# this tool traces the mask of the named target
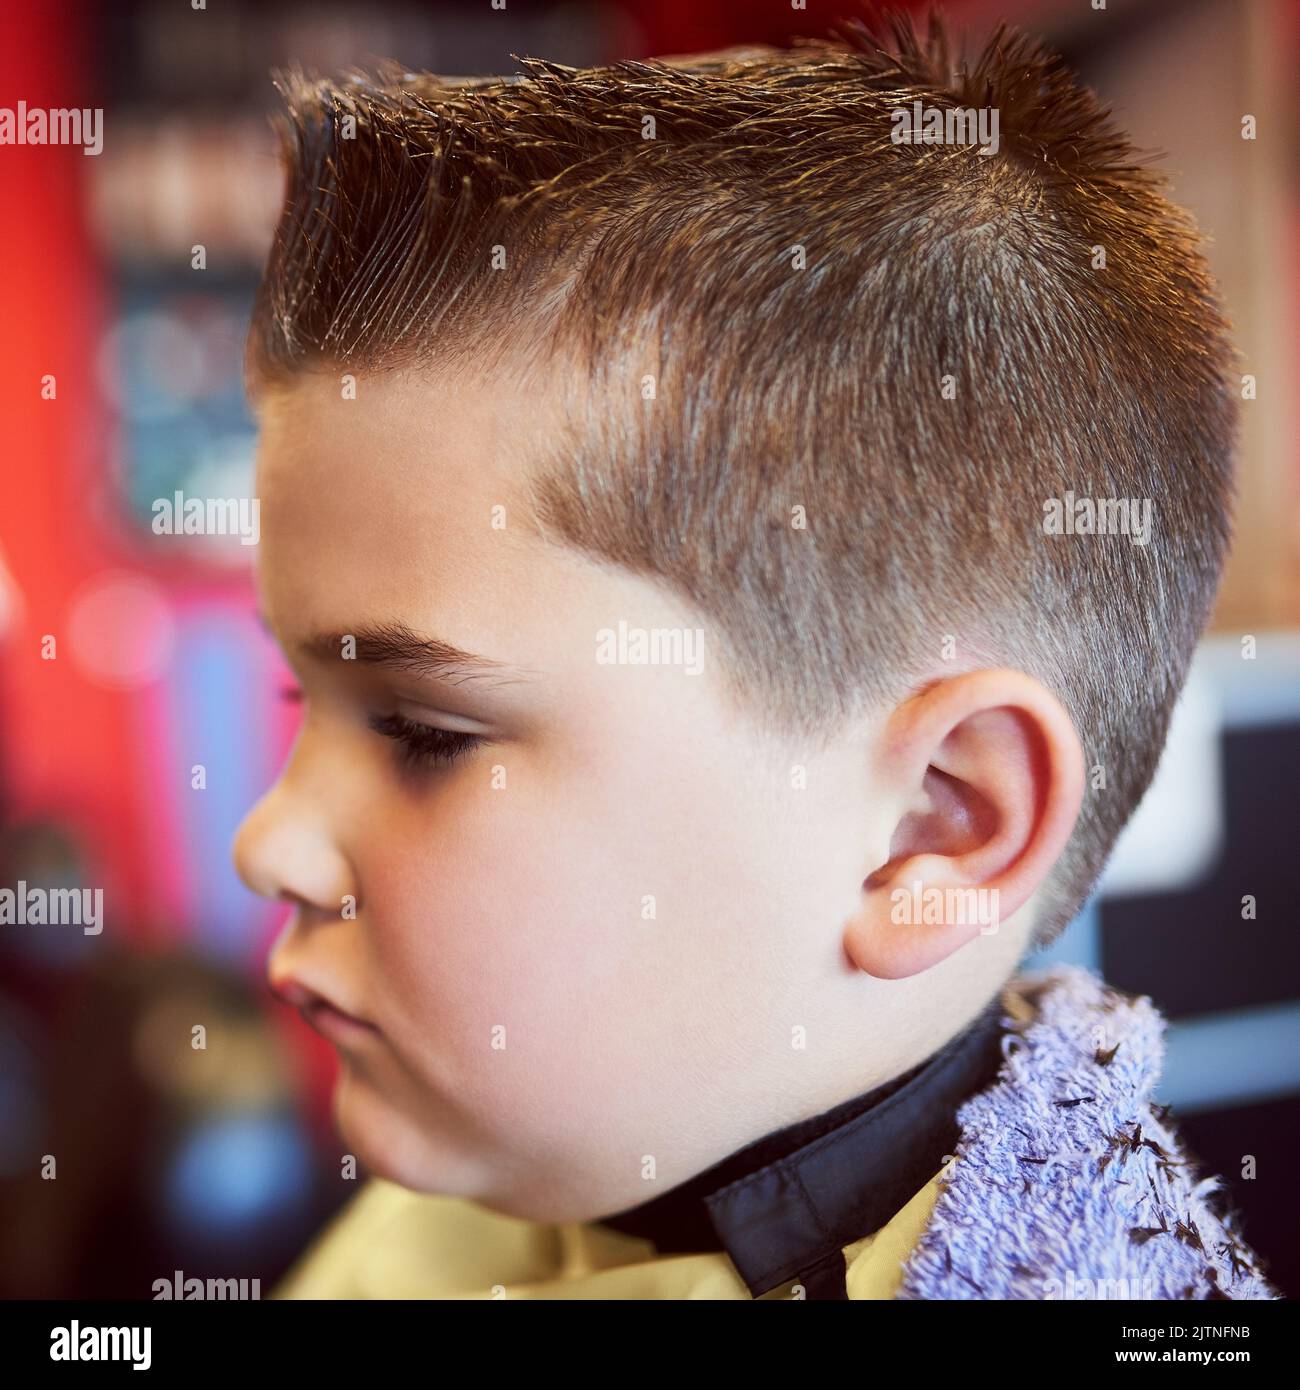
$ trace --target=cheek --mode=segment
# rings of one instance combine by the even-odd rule
[[[479,1112],[579,1100],[608,1112],[613,1096],[642,1107],[664,1092],[665,1074],[696,1065],[709,1018],[731,1028],[744,1010],[733,1003],[754,976],[742,968],[759,927],[744,893],[754,885],[753,854],[732,846],[733,875],[717,845],[720,809],[698,798],[683,804],[680,783],[665,793],[672,805],[658,806],[659,792],[614,795],[609,778],[577,783],[548,779],[535,795],[517,776],[507,791],[447,786],[405,806],[368,848],[363,871],[364,913],[381,1019],[427,1078]],[[606,788],[594,805],[591,786]]]
[[[500,1021],[511,1003],[546,994],[565,969],[564,952],[573,935],[555,931],[555,918],[567,912],[580,915],[581,901],[565,899],[572,884],[570,860],[532,824],[511,825],[509,816],[482,807],[458,805],[453,811],[420,818],[387,840],[373,857],[375,888],[367,891],[367,922],[377,967],[392,998],[403,1003],[406,1014],[423,1017],[432,1032],[454,1022],[486,1028]]]
[[[554,812],[562,797],[537,804],[524,791],[447,788],[405,808],[367,851],[363,872],[365,925],[381,1019],[428,1068],[463,1094],[526,1087],[551,1074],[572,1073],[578,1051],[591,1061],[590,1042],[607,1027],[606,1011],[623,1008],[635,910],[614,851],[573,819]]]

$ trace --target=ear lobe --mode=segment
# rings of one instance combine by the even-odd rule
[[[1083,793],[1083,755],[1071,720],[1061,704],[1038,681],[1018,671],[988,669],[942,680],[898,707],[882,735],[881,774],[903,805],[886,859],[864,882],[860,909],[846,925],[845,949],[857,967],[878,978],[903,978],[930,968],[973,940],[997,934],[1043,882],[1065,846],[1076,821]]]

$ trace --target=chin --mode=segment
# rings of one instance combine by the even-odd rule
[[[463,1167],[441,1142],[431,1141],[428,1131],[392,1104],[381,1092],[345,1065],[341,1068],[332,1099],[333,1124],[347,1149],[367,1176],[385,1180],[417,1192],[455,1196],[468,1196]]]

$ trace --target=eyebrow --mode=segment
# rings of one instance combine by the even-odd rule
[[[525,682],[534,673],[467,651],[436,637],[418,634],[399,621],[374,625],[360,625],[344,630],[318,632],[298,644],[298,650],[307,657],[327,661],[343,659],[344,642],[351,639],[354,656],[345,659],[455,684],[476,680],[488,680],[492,685]],[[269,627],[262,616],[263,625]]]

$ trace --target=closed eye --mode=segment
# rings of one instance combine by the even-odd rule
[[[378,734],[395,741],[401,746],[401,761],[407,766],[448,765],[481,745],[491,742],[486,736],[438,728],[413,721],[400,714],[373,715],[368,718],[369,727]]]

